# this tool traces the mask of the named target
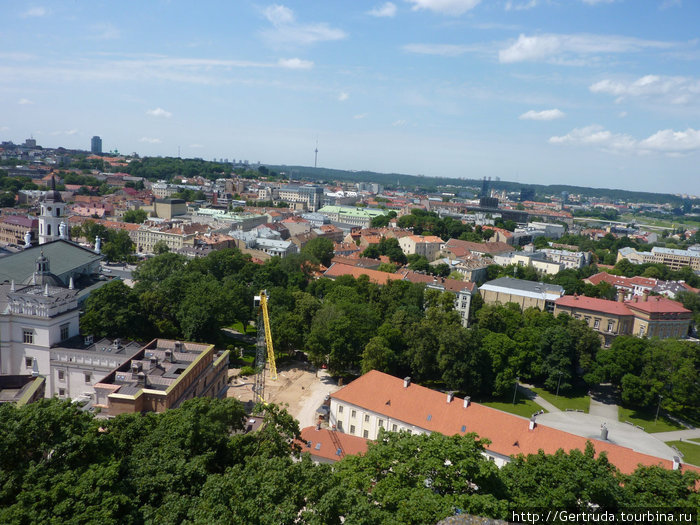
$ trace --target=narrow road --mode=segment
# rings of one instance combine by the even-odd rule
[[[593,393],[592,391],[589,409],[589,414],[605,418],[611,420],[618,421],[618,414],[617,395],[612,385],[604,384],[597,387]]]
[[[549,412],[561,412],[561,410],[557,407],[537,394],[529,388],[532,385],[523,384],[519,384],[519,390],[525,394],[528,398],[536,403]]]
[[[326,395],[334,392],[339,389],[335,381],[325,370],[319,370],[317,373],[319,380],[312,385],[297,414],[292,414],[299,422],[301,430],[306,427],[316,425],[318,418],[316,411],[325,399]]]
[[[695,439],[700,438],[700,428],[694,428],[696,429],[691,429],[675,431],[660,432],[651,434],[656,438],[664,442],[680,440]]]

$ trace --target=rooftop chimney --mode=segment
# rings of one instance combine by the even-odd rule
[[[408,388],[411,382],[411,380],[410,376],[408,376],[404,378],[404,388]]]
[[[464,399],[463,403],[463,407],[466,408],[470,405],[470,396],[466,396]]]
[[[175,350],[181,352],[185,352],[184,346],[182,342],[179,341],[175,341]]]
[[[170,362],[174,362],[173,353],[171,350],[165,350],[165,360]]]
[[[617,296],[617,301],[620,302],[624,302],[624,298],[625,294],[624,290],[620,289],[618,289]]]
[[[147,378],[145,373],[140,371],[137,375],[137,384],[144,387],[147,386]]]
[[[646,290],[644,290],[643,296],[643,300],[644,302],[648,301],[649,296],[649,292]]]
[[[454,392],[451,392],[451,391],[447,393],[447,402],[448,404],[452,402],[454,398]]]
[[[673,464],[672,469],[675,470],[679,470],[681,466],[681,462],[679,457],[677,456],[673,456]]]
[[[536,426],[536,419],[534,415],[530,418],[529,425],[529,430],[534,430],[534,429]]]

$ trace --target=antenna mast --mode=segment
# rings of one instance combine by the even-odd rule
[[[316,140],[316,147],[314,151],[315,155],[314,166],[315,169],[317,166],[318,148],[318,137]]]

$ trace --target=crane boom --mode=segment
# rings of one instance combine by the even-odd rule
[[[275,357],[269,319],[267,304],[267,293],[264,289],[260,294],[260,304],[264,325],[265,340],[266,344],[268,361],[270,369],[271,379],[277,380],[277,374]]]

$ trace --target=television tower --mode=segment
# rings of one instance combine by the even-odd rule
[[[315,155],[314,168],[318,167],[317,166],[318,148],[318,137],[316,141],[316,146],[314,151]]]

